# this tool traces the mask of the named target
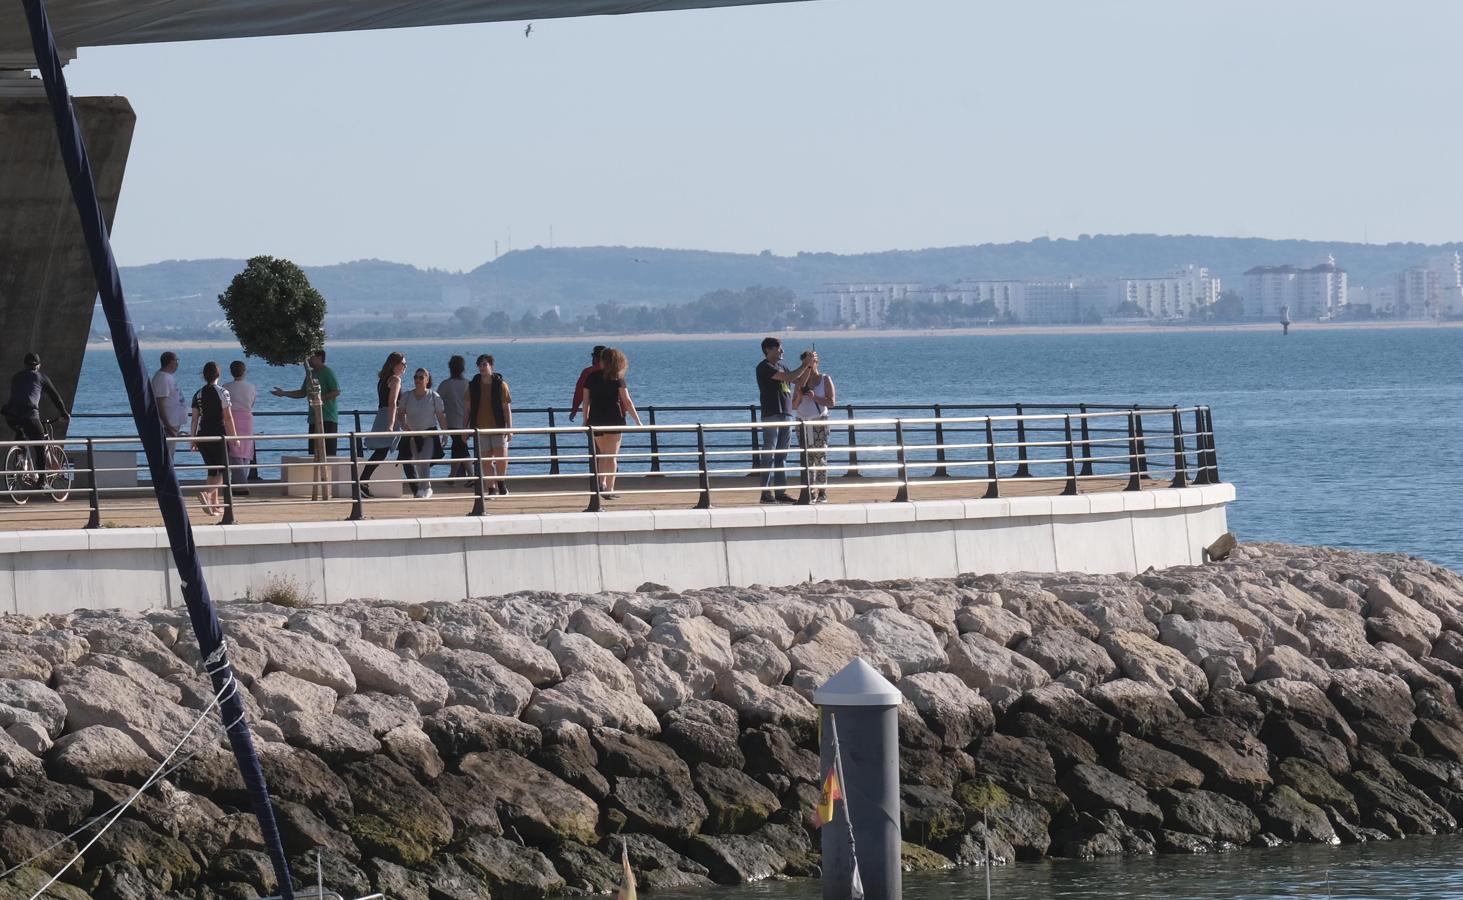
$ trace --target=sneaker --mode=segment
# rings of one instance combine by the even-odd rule
[[[609,500],[619,500],[621,495],[617,493],[606,493],[602,495],[602,499]]]
[[[360,492],[363,499],[373,499],[373,496],[368,486],[363,483],[360,487]]]
[[[785,504],[795,504],[799,501],[792,496],[784,492],[778,492],[775,496],[775,502]]]
[[[419,499],[431,499],[433,496],[433,490],[431,486],[427,485],[422,488],[419,493]]]
[[[501,495],[505,496],[509,494],[509,491],[506,483],[502,483],[500,482],[498,486],[497,492]]]
[[[771,492],[763,492],[760,496],[759,502],[763,504],[770,504],[778,502],[777,500]]]

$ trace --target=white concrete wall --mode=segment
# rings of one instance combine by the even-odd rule
[[[717,585],[794,584],[811,579],[949,577],[957,574],[1013,571],[1110,573],[1201,563],[1201,550],[1226,530],[1226,504],[1235,498],[1232,485],[1079,496],[694,510],[638,511],[196,527],[195,532],[213,598],[234,600],[276,576],[292,577],[320,603],[365,597],[414,602],[457,599],[529,589],[575,592],[630,590],[649,580],[680,589]],[[84,607],[149,608],[183,603],[163,528],[0,532],[0,611],[35,615]]]

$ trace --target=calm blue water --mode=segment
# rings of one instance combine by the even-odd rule
[[[837,380],[839,403],[1024,403],[1209,404],[1213,410],[1222,475],[1237,486],[1240,500],[1230,510],[1231,527],[1243,539],[1280,540],[1414,553],[1463,570],[1463,329],[1415,329],[1262,331],[1142,334],[853,337],[823,340],[818,348],[826,371]],[[748,404],[757,399],[752,371],[760,355],[755,340],[662,341],[628,340],[622,344],[631,361],[629,380],[638,405]],[[492,352],[512,387],[516,407],[564,406],[593,340],[540,344],[512,342],[404,347],[410,366],[425,365],[444,378],[448,355]],[[390,347],[334,347],[329,358],[343,385],[342,409],[373,406],[375,374]],[[81,411],[122,411],[126,409],[110,348],[89,350],[77,400]],[[270,386],[298,387],[299,372],[256,367],[250,378],[261,387],[259,409],[302,410],[304,403],[267,396]],[[239,351],[224,347],[183,352],[180,382],[189,387],[208,358],[227,364]],[[130,422],[82,421],[72,432],[113,433]],[[301,429],[301,421],[281,420],[268,426],[279,432]],[[787,341],[790,359],[806,344],[795,336]]]
[[[1456,864],[1457,837],[1432,837],[1337,847],[1299,846],[1195,856],[1172,855],[1084,862],[1057,860],[993,868],[990,896],[996,900],[1280,900],[1297,897],[1318,900],[1451,900],[1463,895],[1463,870]],[[986,896],[985,873],[977,868],[942,873],[905,875],[903,895],[908,900],[979,900]],[[715,897],[730,900],[808,900],[819,895],[819,883],[807,880],[765,882],[716,893]],[[705,900],[707,893],[656,892],[663,900]]]

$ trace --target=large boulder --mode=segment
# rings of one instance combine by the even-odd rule
[[[1184,714],[1167,690],[1156,685],[1127,678],[1118,678],[1090,688],[1086,696],[1097,708],[1119,720],[1125,729],[1139,735],[1152,733],[1184,719]]]
[[[1036,662],[991,640],[983,635],[972,632],[950,639],[946,646],[949,662],[949,671],[1001,709],[1007,707],[1027,691],[1048,683],[1051,679],[1050,674]]]
[[[528,679],[511,671],[486,654],[475,651],[444,648],[422,660],[428,667],[444,678],[449,688],[448,703],[472,706],[487,712],[508,716],[521,715],[535,691]]]
[[[538,900],[562,893],[566,885],[549,860],[539,851],[508,839],[491,835],[477,835],[467,840],[455,854],[455,858],[465,871],[475,876],[487,889],[491,896],[505,900]]]
[[[1409,739],[1415,718],[1412,694],[1405,681],[1396,676],[1362,668],[1341,668],[1332,671],[1333,680],[1327,695],[1338,711],[1345,716],[1361,740],[1394,749],[1399,748]]]
[[[60,736],[65,725],[67,712],[65,701],[55,691],[37,680],[0,678],[0,729],[6,728],[20,721],[34,721],[48,735],[53,738]]]
[[[1177,650],[1193,663],[1203,666],[1206,661],[1221,658],[1231,658],[1238,668],[1241,676],[1246,681],[1253,676],[1255,664],[1255,648],[1230,621],[1191,620],[1172,614],[1162,618],[1158,624],[1162,643]]]
[[[768,724],[791,729],[801,733],[811,733],[817,726],[817,709],[793,688],[785,685],[767,685],[750,673],[735,671],[718,676],[715,694],[717,699],[737,710],[744,726],[754,726]]]
[[[1250,685],[1247,690],[1258,700],[1261,708],[1271,720],[1290,720],[1307,727],[1321,730],[1342,741],[1348,746],[1356,746],[1357,735],[1320,688],[1312,682],[1281,679],[1270,679]]]
[[[974,755],[977,771],[1009,794],[1038,802],[1052,812],[1062,809],[1068,800],[1058,787],[1055,766],[1050,753],[1036,741],[995,733],[982,739]]]
[[[407,769],[381,756],[343,766],[339,773],[349,790],[354,810],[346,823],[348,831],[363,852],[409,867],[421,865],[453,838],[453,819],[440,801],[418,783]]]
[[[901,676],[943,669],[948,660],[941,638],[928,623],[895,609],[879,608],[857,615],[847,623],[848,627],[862,638],[865,653],[870,657],[888,661],[896,666]]]
[[[267,661],[266,672],[282,671],[301,679],[331,688],[341,697],[355,692],[357,688],[354,674],[349,664],[335,646],[319,641],[308,635],[279,628],[251,626],[231,629],[229,636],[241,646],[265,653]]]
[[[990,731],[994,724],[994,716],[989,703],[983,696],[970,688],[959,677],[947,672],[926,672],[906,676],[898,683],[899,690],[912,703],[946,747],[962,748],[971,743],[978,735]]]
[[[604,685],[591,672],[579,672],[553,687],[536,692],[523,715],[525,721],[543,728],[564,720],[575,722],[590,729],[602,726],[651,734],[659,731],[659,723],[654,714],[635,694],[617,692]]]
[[[756,637],[767,641],[780,650],[786,651],[793,645],[794,635],[781,609],[782,603],[754,603],[726,597],[719,597],[702,602],[702,615],[726,631],[733,642],[738,642],[749,637]]]
[[[687,843],[686,850],[692,858],[706,866],[711,878],[719,884],[739,884],[759,881],[781,874],[791,862],[807,856],[811,850],[806,833],[802,829],[781,825],[766,825],[753,834],[699,835]]]
[[[1257,817],[1243,804],[1231,797],[1205,790],[1179,791],[1168,789],[1159,793],[1159,802],[1164,812],[1167,826],[1171,829],[1212,838],[1236,845],[1245,845],[1258,833],[1261,826]]]
[[[1263,828],[1285,840],[1309,843],[1340,844],[1340,840],[1322,808],[1307,800],[1289,786],[1281,785],[1267,795],[1254,810]]]
[[[1177,755],[1131,735],[1119,734],[1103,757],[1103,762],[1114,771],[1148,790],[1160,790],[1166,788],[1197,788],[1203,783],[1203,774]]]
[[[1119,732],[1121,726],[1117,719],[1100,710],[1096,705],[1068,687],[1056,683],[1043,686],[1027,693],[1021,700],[1021,708],[1095,743],[1102,743]]]
[[[154,760],[126,733],[118,729],[101,725],[82,728],[61,737],[46,755],[46,771],[54,780],[70,783],[81,783],[90,778],[134,784],[142,783],[156,767]]]
[[[402,696],[412,701],[422,713],[431,713],[443,707],[448,701],[450,689],[444,677],[416,660],[405,658],[391,651],[359,638],[348,638],[336,646],[354,674],[358,691],[370,691]]]
[[[469,754],[462,759],[459,768],[462,774],[472,779],[474,799],[481,803],[495,806],[501,823],[517,830],[525,839],[537,843],[553,843],[566,840],[592,844],[597,838],[598,806],[592,799],[549,772],[512,751],[495,750]]]
[[[1278,761],[1273,769],[1276,784],[1289,787],[1306,800],[1324,809],[1338,810],[1347,820],[1355,822],[1360,817],[1354,796],[1322,766],[1307,760],[1296,758],[1286,758]]]
[[[1176,724],[1165,731],[1148,736],[1153,743],[1176,754],[1203,773],[1207,785],[1247,802],[1258,800],[1271,785],[1268,750],[1255,736],[1240,726],[1224,719],[1205,717],[1200,719]]]
[[[1377,641],[1386,641],[1402,647],[1415,658],[1427,655],[1443,630],[1440,618],[1385,581],[1377,580],[1370,583],[1367,590],[1365,611],[1367,632]]]
[[[1010,611],[998,606],[963,606],[956,612],[956,622],[959,633],[975,632],[981,634],[1000,645],[1010,647],[1031,636],[1032,632],[1030,626],[1023,620]]]
[[[1071,629],[1052,628],[1037,633],[1019,643],[1015,648],[1019,653],[1036,662],[1052,676],[1057,677],[1070,672],[1078,673],[1094,684],[1106,680],[1117,668],[1108,653],[1096,643]]]
[[[727,631],[707,618],[695,617],[669,619],[654,625],[649,636],[650,641],[684,653],[698,665],[720,675],[732,671],[735,665],[735,658],[731,649],[731,638]]]
[[[739,725],[737,710],[717,700],[693,700],[669,712],[663,721],[662,740],[689,764],[706,763],[715,766],[740,769],[746,765],[746,758],[738,745]]]
[[[334,690],[326,686],[303,680],[282,671],[275,671],[255,680],[249,688],[263,711],[271,720],[280,720],[289,713],[306,712],[318,715],[332,715],[339,698]]]
[[[592,672],[603,685],[620,692],[634,692],[635,682],[630,670],[611,651],[606,649],[587,636],[575,633],[567,633],[555,630],[548,635],[547,647],[554,655],[560,671],[566,677],[579,672]]]
[[[1136,828],[1155,828],[1163,825],[1163,814],[1159,807],[1149,799],[1144,787],[1102,766],[1090,764],[1081,764],[1074,767],[1061,778],[1059,785],[1079,810],[1093,812],[1109,809],[1116,810],[1127,824]]]
[[[1323,691],[1329,688],[1331,680],[1330,671],[1323,667],[1296,649],[1288,646],[1277,645],[1262,655],[1256,667],[1254,677],[1256,681],[1271,679],[1311,682]]]
[[[1155,686],[1165,691],[1183,690],[1195,697],[1202,697],[1209,689],[1207,678],[1201,669],[1178,651],[1142,633],[1130,631],[1112,631],[1102,635],[1100,641],[1124,676],[1134,681]]]
[[[197,718],[196,714],[177,705],[165,697],[140,691],[137,683],[125,677],[91,666],[62,666],[55,670],[55,689],[67,706],[67,729],[73,731],[93,725],[103,725],[122,731],[153,758],[160,760],[184,739]]]
[[[745,834],[761,826],[779,807],[778,797],[757,781],[740,770],[699,763],[692,768],[693,781],[708,810],[708,815],[702,826],[703,833],[722,834]]]
[[[422,727],[447,759],[456,761],[470,753],[497,750],[508,750],[524,756],[530,755],[539,749],[543,738],[539,729],[515,718],[488,713],[474,707],[455,705],[444,708],[423,719]]]

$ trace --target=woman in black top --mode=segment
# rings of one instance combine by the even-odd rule
[[[377,386],[378,406],[371,428],[372,432],[393,432],[398,430],[398,400],[400,393],[402,376],[407,366],[405,354],[394,351],[389,353],[379,373]],[[368,484],[377,467],[398,443],[395,435],[379,434],[362,440],[363,445],[372,451],[367,465],[360,473],[360,493],[365,498],[372,497]]]
[[[585,383],[585,423],[597,428],[625,427],[627,411],[638,427],[642,424],[623,377],[629,364],[623,352],[615,348],[606,348],[600,356],[601,371],[590,374]],[[619,495],[613,493],[617,469],[617,457],[623,435],[618,431],[596,431],[594,437],[597,453],[600,488],[603,499],[618,499]]]
[[[192,416],[190,430],[193,437],[220,438],[230,436],[236,433],[228,392],[218,384],[221,369],[215,361],[208,361],[203,368],[204,385],[192,398]],[[200,501],[206,514],[215,515],[221,513],[217,487],[223,480],[223,469],[227,462],[227,442],[222,440],[195,441],[192,448],[201,454],[208,473],[204,491],[200,491]]]

